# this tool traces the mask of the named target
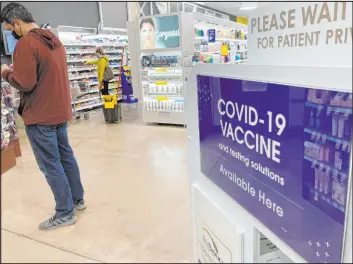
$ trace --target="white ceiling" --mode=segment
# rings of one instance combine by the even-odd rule
[[[218,1],[216,2],[203,2],[205,7],[209,7],[217,10],[223,12],[233,15],[238,16],[236,15],[242,16],[240,15],[246,16],[250,12],[254,10],[240,10],[241,5],[252,5],[257,4],[259,7],[270,4],[273,4],[273,2],[239,2],[241,1],[233,2],[226,2]]]

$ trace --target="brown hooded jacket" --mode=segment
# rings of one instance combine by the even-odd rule
[[[20,39],[17,44],[14,53],[14,57],[13,70],[4,70],[2,76],[11,86],[19,90],[21,99],[20,103],[19,112],[24,121],[25,125],[56,125],[67,122],[72,118],[71,96],[68,75],[65,49],[61,42],[51,31],[42,29],[32,29],[29,33]]]

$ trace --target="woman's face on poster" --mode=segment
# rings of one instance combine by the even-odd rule
[[[149,23],[144,23],[141,28],[140,30],[140,34],[142,38],[142,44],[148,46],[155,43],[155,29],[153,25]]]

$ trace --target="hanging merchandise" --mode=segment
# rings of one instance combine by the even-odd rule
[[[12,99],[12,89],[10,85],[6,82],[2,80],[1,87],[1,114],[2,112],[1,119],[1,150],[6,149],[10,141],[17,138],[17,130],[15,120],[16,122],[16,114],[13,106]]]
[[[16,157],[21,156],[21,151],[17,131],[16,122],[16,114],[15,110],[13,106],[12,97],[12,88],[8,83],[1,79],[1,174],[5,172],[10,169],[16,165]]]

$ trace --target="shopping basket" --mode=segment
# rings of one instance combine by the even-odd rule
[[[111,123],[120,122],[121,116],[118,105],[117,96],[115,95],[104,95],[102,96],[103,102],[103,109],[104,117],[106,122]]]

